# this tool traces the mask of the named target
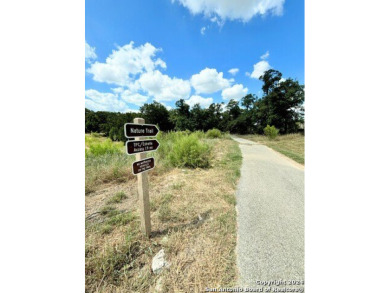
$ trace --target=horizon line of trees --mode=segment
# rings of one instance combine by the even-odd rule
[[[260,99],[254,94],[248,94],[239,101],[232,99],[227,104],[221,103],[213,103],[207,108],[201,108],[198,103],[191,108],[182,98],[175,103],[176,108],[169,110],[162,104],[155,101],[149,104],[145,103],[140,109],[140,113],[119,113],[104,111],[93,111],[85,108],[85,133],[96,132],[102,133],[114,140],[126,141],[124,134],[124,124],[133,122],[134,117],[143,117],[148,124],[157,124],[161,131],[179,131],[188,130],[193,131],[200,130],[205,131],[216,128],[222,131],[240,134],[263,134],[263,129],[268,125],[274,125],[281,134],[295,133],[299,131],[304,123],[304,85],[300,85],[299,82],[290,78],[283,80],[281,72],[271,69],[258,78],[263,82],[263,95]]]

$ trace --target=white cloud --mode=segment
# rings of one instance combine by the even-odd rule
[[[131,113],[138,113],[141,111],[138,109],[128,109],[123,112],[126,113],[128,112]]]
[[[224,25],[225,21],[219,17],[217,16],[212,16],[214,17],[210,18],[210,21],[217,24],[220,28],[221,27]]]
[[[237,74],[239,71],[239,69],[237,68],[233,68],[228,71],[228,72],[233,75]]]
[[[200,31],[202,35],[204,35],[206,30],[206,27],[202,27]]]
[[[213,93],[230,86],[231,81],[223,78],[223,73],[221,72],[218,73],[216,69],[205,68],[199,74],[194,74],[191,78],[191,84],[194,88],[197,93],[207,93],[205,94]]]
[[[209,18],[211,21],[219,23],[223,25],[224,19],[233,20],[239,20],[245,22],[258,15],[264,15],[268,13],[275,15],[283,15],[283,10],[284,0],[242,0],[238,1],[226,0],[176,0],[182,5],[188,9],[193,14],[202,14]],[[175,0],[171,1],[175,3]]]
[[[141,106],[146,103],[149,97],[142,95],[138,93],[134,93],[129,90],[124,90],[121,94],[121,96],[122,100],[126,101],[126,102],[140,106]]]
[[[167,66],[165,62],[159,58],[158,58],[155,63],[156,66],[160,66],[161,68],[166,69],[167,67]]]
[[[134,75],[145,72],[152,71],[158,66],[162,68],[166,68],[165,62],[160,59],[154,60],[155,55],[159,50],[149,43],[146,43],[138,47],[133,47],[134,42],[130,42],[129,44],[119,47],[108,56],[105,63],[97,62],[91,65],[91,67],[87,69],[87,72],[92,74],[95,81],[124,86],[130,83],[134,79],[128,75]]]
[[[85,44],[85,58],[87,62],[91,62],[90,61],[97,58],[97,56],[95,52],[95,47],[91,47],[86,41]]]
[[[110,93],[102,93],[93,89],[85,90],[85,97],[86,95],[85,104],[86,108],[96,111],[105,111],[122,112],[126,112],[130,110],[127,104],[123,101],[119,99],[118,95]]]
[[[224,100],[232,100],[230,99],[238,100],[245,96],[247,94],[248,90],[248,88],[244,88],[242,84],[235,84],[235,85],[229,88],[224,89],[222,92],[222,96]]]
[[[187,100],[185,102],[192,107],[196,104],[200,104],[200,106],[206,108],[210,106],[213,102],[213,98],[204,98],[200,96],[196,95],[193,95]]]
[[[160,71],[156,70],[156,71],[147,72],[141,75],[139,79],[136,83],[146,92],[150,95],[154,97],[158,101],[168,101],[177,100],[182,98],[184,99],[188,98],[191,91],[190,82],[185,80],[176,78],[177,77],[171,78],[167,75],[163,75]]]
[[[124,88],[120,87],[116,87],[118,88],[111,88],[111,90],[115,93],[122,93],[124,90]]]
[[[254,68],[252,73],[250,75],[251,78],[257,79],[267,70],[271,68],[271,67],[268,62],[269,61],[262,60],[254,65],[253,68]]]
[[[268,58],[269,56],[269,51],[268,51],[260,57],[263,61],[264,60]]]

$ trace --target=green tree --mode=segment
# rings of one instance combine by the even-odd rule
[[[206,110],[201,108],[200,105],[201,104],[195,104],[192,108],[190,112],[192,123],[193,127],[194,125],[194,130],[201,130],[205,131],[206,129],[206,123],[207,123],[206,119],[207,115],[207,111]]]
[[[263,84],[262,89],[265,95],[268,95],[271,90],[276,87],[280,80],[281,80],[282,76],[281,72],[278,71],[273,69],[268,69],[270,70],[265,71],[262,76],[258,77],[260,78],[258,79],[263,81]]]
[[[223,103],[212,103],[208,108],[206,111],[205,124],[205,129],[203,130],[207,130],[215,128],[221,130],[225,130],[226,125],[223,124]]]
[[[231,120],[233,120],[239,117],[241,113],[241,110],[239,106],[239,102],[234,100],[235,99],[231,99],[228,103],[226,108],[227,108],[228,113]]]
[[[252,94],[249,94],[247,95],[241,99],[241,105],[247,110],[252,109],[254,106],[255,101],[257,100],[257,96]]]
[[[85,109],[85,131],[86,133],[95,132],[99,132],[99,122],[98,118],[95,113],[95,112],[88,109]]]
[[[299,82],[290,78],[289,78],[281,82],[281,72],[272,69],[265,72],[261,78],[264,83],[263,88],[264,94],[263,98],[256,103],[256,112],[255,117],[261,130],[268,125],[273,125],[280,130],[281,134],[297,132],[298,129],[297,122],[303,122],[303,109],[302,105],[304,101],[304,86],[299,84]]]
[[[191,121],[190,109],[189,105],[185,103],[184,99],[180,99],[175,103],[176,107],[177,108],[172,111],[170,111],[170,121],[174,123],[175,127],[175,130],[182,130],[180,131],[188,130],[193,131],[194,129],[193,121]]]
[[[173,129],[174,127],[173,123],[169,120],[169,112],[164,105],[155,101],[154,102],[149,104],[145,104],[141,107],[140,108],[140,113],[144,118],[146,123],[151,124],[157,124],[160,130],[164,131],[168,131]]]

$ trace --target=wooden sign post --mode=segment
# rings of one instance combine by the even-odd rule
[[[149,196],[149,187],[148,176],[147,172],[143,172],[136,175],[138,183],[138,193],[140,205],[141,215],[141,228],[147,237],[150,237],[151,229],[150,209]],[[146,158],[146,153],[136,153],[136,161],[142,160]],[[145,120],[142,118],[135,118],[134,121],[135,124],[144,124]],[[143,137],[136,137],[135,140],[138,141],[143,140]]]

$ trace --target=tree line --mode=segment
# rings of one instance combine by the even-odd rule
[[[258,78],[263,82],[263,96],[259,98],[254,94],[248,94],[238,101],[232,99],[227,104],[221,103],[213,103],[207,108],[201,108],[198,103],[191,108],[183,99],[177,101],[174,109],[169,110],[163,105],[155,101],[140,107],[140,113],[118,113],[103,111],[92,111],[85,108],[85,133],[98,132],[108,136],[112,139],[125,141],[124,132],[124,124],[132,122],[135,117],[141,117],[145,119],[146,123],[158,125],[159,129],[163,131],[200,130],[206,131],[210,129],[216,128],[222,131],[240,134],[263,134],[263,129],[268,125],[274,125],[282,134],[295,133],[299,131],[304,123],[304,86],[297,81],[290,78],[282,80],[282,73],[271,68]]]

